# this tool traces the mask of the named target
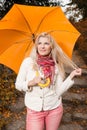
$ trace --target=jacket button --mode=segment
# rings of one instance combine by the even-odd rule
[[[42,99],[42,96],[39,97]]]

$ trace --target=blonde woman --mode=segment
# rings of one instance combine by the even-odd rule
[[[76,76],[80,76],[82,72],[81,73],[81,69],[76,66],[64,53],[62,50],[55,41],[50,34],[43,32],[45,33],[42,33],[38,36],[37,37],[35,41],[35,45],[31,53],[30,57],[25,58],[21,65],[16,81],[15,86],[16,84],[16,89],[18,89],[20,91],[25,91],[25,104],[27,108],[26,126],[26,130],[43,130],[45,125],[46,129],[47,130],[58,130],[61,119],[63,114],[62,97],[63,93],[69,89],[74,83],[74,82],[73,78]],[[70,66],[73,70],[67,78],[65,78],[65,74],[64,65]]]

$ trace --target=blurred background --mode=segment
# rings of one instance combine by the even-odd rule
[[[87,0],[39,0],[0,0],[0,19],[2,19],[15,3],[20,4],[30,5],[39,6],[61,6],[62,9],[66,16],[69,20],[77,29],[81,34],[81,35],[78,39],[75,45],[72,56],[72,60],[80,67],[83,69],[83,73],[81,77],[75,79],[75,85],[67,92],[63,95],[64,113],[63,119],[60,126],[59,130],[87,130]],[[24,93],[16,90],[14,85],[16,77],[16,74],[9,68],[1,64],[0,65],[0,130],[25,130],[25,120],[26,110],[24,104]],[[69,71],[67,68],[66,72],[68,75]]]

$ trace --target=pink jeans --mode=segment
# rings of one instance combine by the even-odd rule
[[[38,112],[27,108],[27,112],[26,125],[26,130],[43,130],[45,125],[46,130],[58,130],[59,125],[63,114],[63,109],[62,105],[52,110]]]

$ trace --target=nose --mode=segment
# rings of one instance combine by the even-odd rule
[[[41,47],[44,48],[46,46],[43,44],[41,44]]]

